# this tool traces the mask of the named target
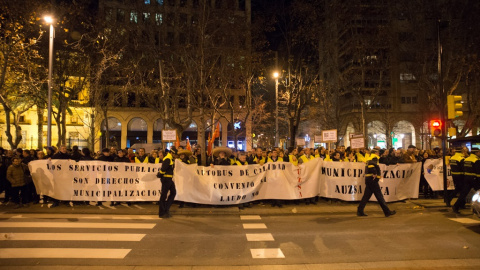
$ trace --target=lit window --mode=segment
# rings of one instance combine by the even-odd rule
[[[156,13],[155,16],[156,25],[161,25],[163,22],[163,15],[160,13]]]
[[[148,24],[150,21],[150,13],[148,13],[144,12],[143,15],[143,21]]]
[[[163,6],[164,4],[164,0],[156,0],[157,4]]]
[[[144,2],[146,5],[150,4],[150,0],[144,0]]]
[[[414,81],[416,80],[415,76],[411,73],[401,73],[400,76],[400,81]]]
[[[137,23],[138,23],[138,15],[137,11],[131,11],[130,16],[130,22]]]

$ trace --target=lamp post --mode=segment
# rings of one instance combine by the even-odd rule
[[[278,82],[279,74],[278,72],[274,72],[273,76],[275,79],[275,147],[278,147],[279,145],[279,140],[278,121]]]
[[[51,146],[52,138],[51,130],[52,128],[52,86],[53,88],[52,82],[53,60],[53,47],[54,35],[53,18],[50,16],[45,16],[44,18],[45,22],[49,24],[50,25],[49,48],[49,58],[48,81],[48,89],[47,120],[47,146],[49,147]]]

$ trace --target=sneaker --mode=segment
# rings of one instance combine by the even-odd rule
[[[58,201],[57,201],[53,202],[53,204],[49,207],[52,208],[59,206],[59,205]]]

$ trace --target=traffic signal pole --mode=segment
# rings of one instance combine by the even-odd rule
[[[448,199],[447,190],[447,174],[446,159],[445,161],[446,155],[446,150],[447,152],[446,145],[447,136],[446,127],[446,108],[445,110],[446,104],[446,96],[443,84],[442,61],[442,49],[440,31],[441,24],[441,20],[438,20],[437,25],[437,42],[438,54],[437,58],[438,64],[438,92],[440,96],[440,117],[442,124],[441,128],[442,132],[442,137],[441,135],[442,143],[442,156],[443,174],[444,196],[444,201],[446,204]]]

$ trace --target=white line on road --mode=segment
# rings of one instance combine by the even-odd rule
[[[242,215],[240,216],[241,220],[261,220],[261,217],[258,215]]]
[[[111,259],[123,259],[132,249],[100,249],[78,248],[4,248],[0,250],[0,258],[88,258]]]
[[[2,222],[0,225],[1,228],[32,228],[36,227],[47,228],[97,228],[120,229],[150,229],[154,228],[156,224],[150,223],[93,223],[71,222]]]
[[[266,225],[263,223],[244,223],[243,226],[244,229],[267,229]]]
[[[450,220],[464,224],[480,224],[480,221],[479,220],[475,220],[470,218],[449,218]]]
[[[252,258],[256,259],[257,258],[286,258],[280,248],[270,248],[268,249],[250,249],[252,256]]]
[[[146,234],[119,234],[97,233],[2,233],[0,236],[0,240],[19,241],[35,241],[39,240],[54,241],[141,241]]]
[[[0,214],[0,218],[15,218],[19,219],[24,218],[50,219],[93,219],[114,220],[157,220],[159,216],[155,215],[101,215],[79,214],[4,214]]]
[[[258,233],[256,234],[246,234],[247,240],[248,241],[274,241],[274,239],[271,233]]]

